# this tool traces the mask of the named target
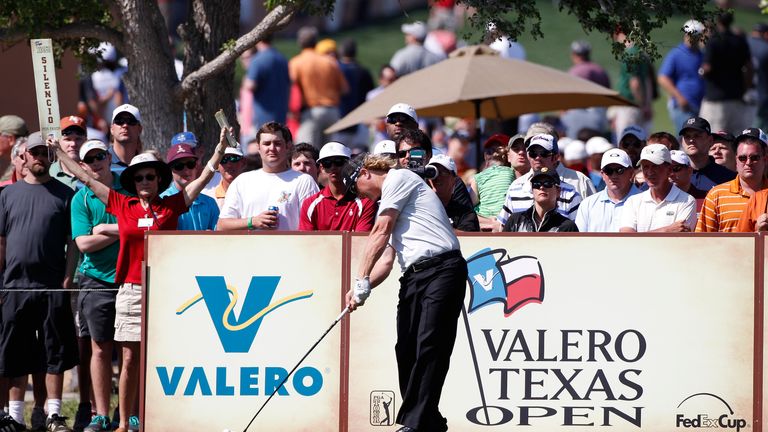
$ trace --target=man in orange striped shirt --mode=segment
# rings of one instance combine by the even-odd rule
[[[708,192],[697,223],[696,232],[738,232],[737,226],[751,196],[762,189],[768,188],[768,183],[765,179],[766,157],[766,147],[768,139],[761,129],[751,128],[743,131],[741,135],[736,138],[736,161],[737,177],[733,180],[716,186]]]

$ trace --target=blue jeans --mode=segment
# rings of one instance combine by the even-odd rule
[[[677,135],[682,128],[686,120],[690,118],[698,115],[698,108],[695,109],[695,111],[682,111],[679,107],[675,106],[673,100],[669,99],[667,105],[670,118],[675,128],[673,135]]]

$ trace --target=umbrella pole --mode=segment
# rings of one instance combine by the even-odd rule
[[[476,160],[476,168],[478,172],[481,170],[483,162],[483,155],[482,142],[480,122],[480,106],[483,100],[477,99],[472,101],[474,105],[475,109],[475,114],[476,128],[475,132]]]

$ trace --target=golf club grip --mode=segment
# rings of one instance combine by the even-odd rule
[[[256,413],[242,432],[247,432],[247,431],[256,418],[272,398],[285,383],[288,379],[298,368],[308,356],[324,338],[349,311],[349,307],[345,307],[338,316],[328,328],[310,348],[293,368],[284,378]]]

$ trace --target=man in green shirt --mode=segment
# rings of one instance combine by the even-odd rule
[[[78,298],[79,322],[79,337],[90,337],[92,353],[90,363],[90,369],[97,414],[84,430],[88,432],[108,430],[112,371],[112,358],[114,331],[116,285],[114,281],[117,257],[119,250],[119,238],[116,217],[106,212],[104,204],[90,188],[84,186],[74,196],[71,207],[72,235],[75,242],[82,253],[82,262],[79,268],[81,291]],[[121,188],[118,176],[110,171],[111,155],[105,143],[97,140],[88,140],[81,146],[78,156],[84,169],[102,183],[119,191]]]

